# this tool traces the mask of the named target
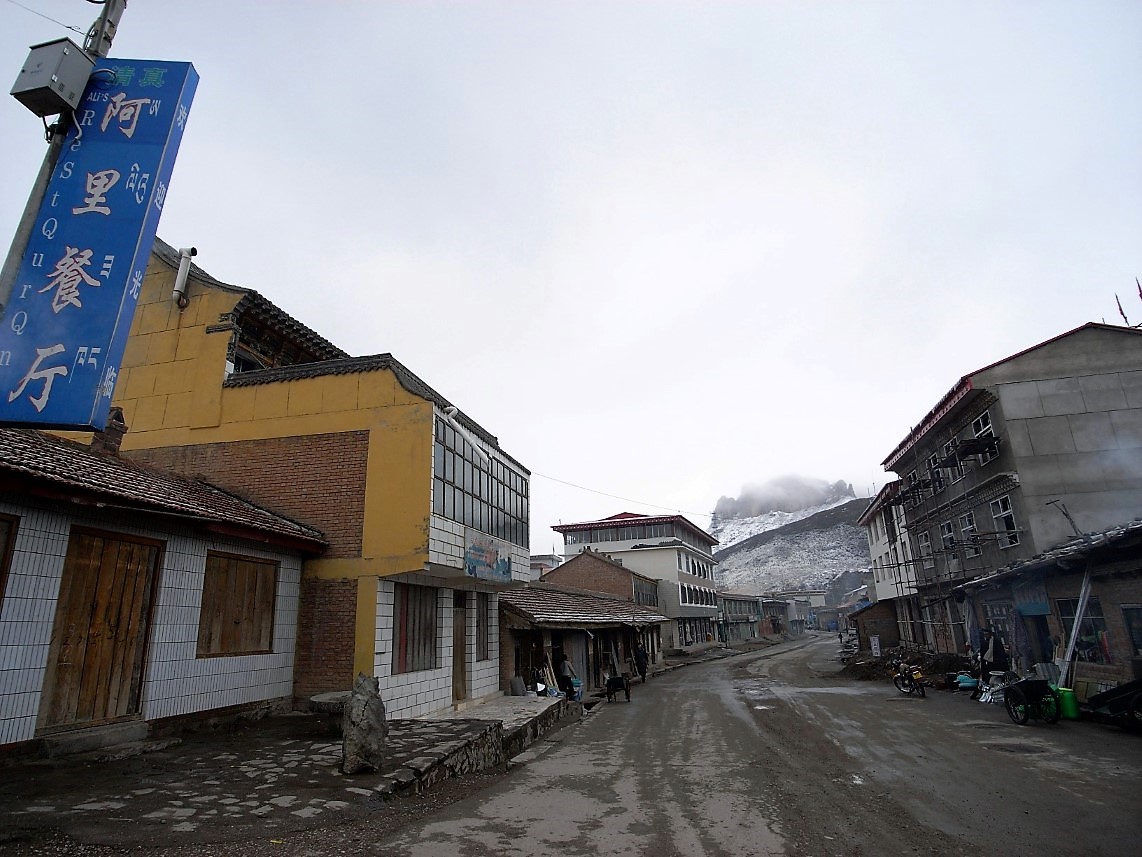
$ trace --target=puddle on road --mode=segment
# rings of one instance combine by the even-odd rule
[[[753,710],[764,711],[773,710],[774,706],[764,705],[757,705],[753,706]]]

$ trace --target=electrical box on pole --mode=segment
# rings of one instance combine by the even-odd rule
[[[69,39],[63,38],[33,46],[19,74],[10,94],[36,115],[43,117],[59,114],[74,109],[78,106],[94,65],[94,59]]]

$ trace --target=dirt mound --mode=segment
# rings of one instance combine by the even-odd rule
[[[890,678],[892,674],[891,661],[899,658],[911,664],[918,664],[925,675],[934,679],[941,678],[948,673],[955,673],[966,668],[965,658],[957,655],[895,649],[886,651],[879,657],[875,657],[869,652],[858,652],[842,669],[842,674],[860,680],[878,680]]]

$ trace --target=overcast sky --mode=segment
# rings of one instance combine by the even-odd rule
[[[1142,321],[1136,277],[1142,275],[1142,10],[1140,2],[602,2],[244,2],[129,0],[111,56],[193,61],[201,79],[158,233],[174,246],[196,245],[199,266],[223,281],[251,288],[353,355],[389,352],[500,439],[503,448],[532,470],[532,552],[562,545],[549,526],[630,511],[680,511],[704,527],[718,498],[787,473],[850,483],[863,495],[887,481],[880,463],[958,377],[1088,321],[1119,323],[1115,292],[1133,324]],[[9,96],[0,105],[0,240],[6,250],[44,151],[41,122]],[[85,32],[99,8],[82,0],[0,0],[0,54],[13,82],[30,45],[73,34],[23,6]]]

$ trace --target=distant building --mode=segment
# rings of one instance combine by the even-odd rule
[[[866,529],[872,562],[873,584],[876,597],[872,601],[893,603],[899,627],[894,636],[907,646],[930,645],[933,641],[924,636],[916,584],[916,573],[909,541],[906,535],[906,522],[902,506],[894,501],[902,486],[901,480],[893,480],[878,492],[857,522]]]
[[[581,590],[603,593],[630,601],[642,606],[657,608],[659,603],[658,580],[635,572],[609,556],[587,549],[546,573],[542,579],[545,583],[576,587]]]
[[[564,536],[564,555],[569,559],[588,549],[606,554],[624,567],[657,581],[659,609],[674,622],[663,629],[663,645],[668,648],[702,647],[715,644],[715,623],[718,613],[718,600],[714,582],[717,563],[712,554],[716,539],[681,515],[652,516],[629,513],[622,513],[602,520],[559,525],[552,528]]]
[[[537,580],[549,571],[559,566],[563,561],[563,557],[558,554],[546,554],[542,555],[531,555],[530,562],[531,580]]]
[[[761,596],[742,592],[724,591],[719,593],[719,622],[718,635],[719,641],[728,643],[746,641],[758,638],[761,633]]]

